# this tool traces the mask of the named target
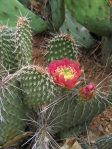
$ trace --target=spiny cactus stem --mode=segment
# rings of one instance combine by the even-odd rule
[[[7,84],[8,82],[16,78],[20,75],[23,74],[26,69],[29,70],[27,69],[32,70],[30,69],[35,70],[43,74],[48,74],[47,68],[41,67],[43,66],[35,65],[27,65],[29,66],[24,66],[19,70],[12,74],[8,74],[8,75],[4,77],[3,75],[2,80],[0,80],[0,88],[4,86],[3,85]]]

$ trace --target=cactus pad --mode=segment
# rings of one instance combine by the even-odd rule
[[[24,111],[25,113],[25,108],[23,108],[23,104],[21,98],[21,97],[17,88],[18,88],[16,83],[17,82],[13,81],[8,82],[10,84],[3,84],[5,83],[5,79],[3,83],[2,81],[4,80],[0,81],[0,145],[2,145],[7,142],[14,138],[15,137],[20,134],[22,134],[22,131],[24,131],[25,123],[23,123],[22,119],[25,118]],[[5,77],[6,81],[7,82],[7,79]]]
[[[32,58],[32,33],[31,35],[32,31],[31,33],[30,21],[26,18],[24,17],[20,17],[18,20],[16,30],[15,36],[16,40],[15,50],[17,54],[16,60],[17,59],[19,64],[17,65],[20,67],[22,67],[22,65],[31,64]]]
[[[66,3],[68,7],[71,11],[77,20],[79,22],[92,32],[96,33],[103,36],[107,36],[111,34],[112,34],[112,23],[111,18],[112,12],[112,8],[110,3],[109,0],[96,0],[92,1],[88,0],[70,0],[66,0]]]
[[[44,69],[43,72],[40,72],[38,70],[34,69],[28,69],[24,70],[23,75],[21,75],[21,87],[23,91],[25,98],[24,96],[24,101],[30,108],[35,107],[33,108],[50,103],[50,101],[54,100],[54,97],[56,100],[56,96],[59,94],[60,90],[53,82],[51,78],[47,75]],[[42,69],[40,70],[42,71]],[[43,73],[44,71],[45,73]]]
[[[60,59],[67,58],[75,60],[77,59],[77,55],[79,52],[77,48],[77,46],[74,40],[68,35],[58,35],[56,36],[50,40],[47,46],[47,50],[45,55],[45,59],[46,63],[50,63],[52,60],[56,60]]]
[[[13,31],[7,27],[4,26],[3,28],[1,25],[0,32],[0,53],[1,63],[4,67],[6,69],[10,71],[14,71],[15,69],[16,67],[17,69],[17,60],[15,59],[16,55],[15,51],[14,53],[15,47],[15,42],[14,31]]]
[[[38,32],[39,33],[43,31],[47,28],[47,23],[41,19],[38,15],[36,15],[28,9],[23,6],[18,0],[13,0],[7,1],[1,0],[0,3],[1,3],[0,8],[0,22],[2,25],[6,25],[8,22],[8,26],[11,27],[15,28],[16,27],[16,23],[18,19],[18,17],[22,15],[23,16],[27,16],[27,17],[32,19],[32,21],[31,25],[34,31]],[[7,5],[7,10],[6,8]]]

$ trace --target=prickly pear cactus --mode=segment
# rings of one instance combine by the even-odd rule
[[[23,6],[18,0],[13,0],[7,1],[1,0],[0,11],[0,23],[4,25],[7,25],[8,22],[8,26],[16,28],[14,27],[16,27],[16,23],[18,19],[18,16],[24,15],[22,16],[27,16],[27,17],[32,19],[32,21],[31,25],[34,31],[39,33],[45,30],[46,30],[47,26],[47,23],[41,19],[38,15],[36,15],[28,9]],[[7,5],[7,10],[6,8]]]
[[[22,67],[22,65],[31,64],[32,60],[32,36],[31,32],[32,33],[30,25],[30,21],[25,17],[20,17],[18,20],[16,28],[15,38],[16,38],[15,48],[15,52],[17,53],[16,59],[18,60],[18,67]]]
[[[60,32],[64,34],[64,33],[72,35],[76,41],[79,48],[83,48],[88,49],[94,47],[96,44],[96,42],[91,35],[87,29],[76,21],[74,17],[71,15],[70,11],[66,9],[65,18],[65,20],[63,24],[60,28]]]
[[[105,110],[109,104],[108,101],[106,101],[100,98],[98,99],[92,99],[92,100],[87,102],[79,100],[77,96],[75,97],[72,95],[69,96],[58,103],[50,108],[46,111],[47,115],[46,113],[47,117],[51,111],[50,119],[49,117],[48,124],[53,121],[52,126],[51,124],[51,128],[54,124],[55,126],[55,128],[52,128],[54,132],[59,132],[64,133],[63,130],[69,131],[69,128],[73,128],[75,130],[74,133],[76,133],[78,135],[82,132],[81,129],[84,128],[85,128],[85,126],[84,124],[88,125],[95,116],[96,116]],[[63,136],[62,133],[61,135]],[[69,136],[71,135],[70,133]],[[78,130],[79,129],[81,130]],[[65,133],[66,135],[66,132]]]
[[[18,69],[24,65],[31,63],[32,59],[32,38],[30,25],[30,21],[25,17],[20,17],[18,20],[16,30],[13,30],[8,27],[1,26],[0,31],[0,53],[2,64],[8,71],[12,73],[13,72]]]
[[[97,0],[92,1],[80,0],[81,1],[73,0],[69,0],[71,1],[66,0],[66,3],[68,7],[71,11],[75,17],[78,22],[79,22],[92,32],[102,36],[106,36],[108,37],[104,37],[102,41],[102,56],[101,60],[103,64],[107,67],[107,71],[111,71],[111,67],[112,61],[111,63],[112,51],[111,47],[112,33],[112,18],[111,20],[112,12],[112,4],[110,0],[101,0],[97,1]]]
[[[49,74],[45,72],[48,72],[43,69],[43,68],[36,66],[37,67],[26,69],[24,70],[22,75],[20,76],[21,82],[21,89],[23,90],[24,96],[24,101],[26,105],[28,105],[29,108],[31,108],[33,107],[34,109],[43,105],[45,105],[49,103],[54,100],[55,97],[60,94],[60,89],[54,84],[52,79],[47,75]]]
[[[70,35],[65,35],[61,34],[63,35],[58,35],[51,39],[48,44],[47,47],[47,49],[45,55],[45,61],[48,65],[51,61],[65,58],[67,58],[75,60],[77,59],[77,54],[78,56],[79,51],[77,47],[77,44],[76,43]]]
[[[43,112],[44,110],[44,115],[47,120],[47,124],[50,125],[50,126],[54,133],[60,132],[68,129],[73,127],[75,131],[76,130],[82,128],[84,129],[84,124],[88,125],[94,117],[101,113],[102,112],[110,105],[111,99],[107,96],[105,96],[105,99],[102,97],[96,94],[97,92],[95,85],[91,84],[88,85],[80,88],[81,84],[77,87],[71,90],[65,88],[59,87],[59,91],[55,84],[51,81],[47,73],[41,74],[45,71],[41,69],[40,68],[41,72],[35,67],[33,71],[30,67],[30,69],[24,71],[22,76],[21,77],[21,87],[24,92],[24,100],[27,105],[32,108],[32,106],[35,110],[42,107]],[[73,78],[73,72],[71,71],[71,66],[70,68],[69,66],[67,70],[65,67],[67,62],[66,61],[65,65],[63,60],[63,66],[66,71],[62,71],[62,66],[59,67],[61,68],[56,69],[61,75],[57,77],[57,71],[56,74],[56,78],[61,81],[64,82],[62,78],[61,78],[62,73],[66,76],[65,82],[68,77],[69,76],[72,80]],[[80,68],[76,68],[75,73],[74,77],[76,77],[77,73],[76,71]],[[54,68],[52,66],[52,71],[55,72]],[[82,131],[80,130],[76,133],[81,133]],[[38,114],[42,115],[42,111]],[[73,61],[71,65],[72,66],[73,66]],[[60,76],[61,80],[59,78]],[[80,92],[77,91],[80,90]],[[55,78],[55,73],[54,76]]]
[[[22,134],[22,133],[24,130],[25,124],[22,119],[26,118],[25,117],[25,108],[23,108],[23,105],[20,94],[18,93],[20,92],[18,88],[17,82],[13,81],[9,81],[10,77],[11,76],[5,76],[7,77],[3,77],[1,81],[0,79],[0,146],[3,145],[9,141],[10,141],[16,137],[18,135]]]
[[[3,65],[6,70],[7,68],[7,70],[12,72],[16,69],[14,68],[17,68],[17,59],[15,59],[16,55],[15,51],[14,53],[15,47],[15,40],[14,31],[11,29],[7,27],[3,26],[1,26],[0,29],[0,53],[1,65]]]
[[[63,23],[65,18],[65,11],[64,4],[64,0],[59,1],[61,0],[49,0],[49,3],[51,11],[50,13],[51,19],[50,21],[53,27],[54,32],[55,31],[58,31],[60,27]]]
[[[66,3],[68,7],[71,11],[77,20],[79,22],[89,29],[90,31],[98,34],[104,36],[108,36],[112,34],[112,23],[111,19],[112,11],[111,2],[108,0],[101,0],[97,1],[97,0],[92,1],[86,0],[66,0]]]

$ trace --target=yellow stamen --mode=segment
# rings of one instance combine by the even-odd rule
[[[73,79],[73,78],[76,73],[69,67],[70,68],[66,67],[64,68],[58,68],[58,70],[57,70],[60,75],[63,75],[65,80],[68,80]]]

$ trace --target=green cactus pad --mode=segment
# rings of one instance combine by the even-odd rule
[[[50,11],[51,20],[50,21],[52,25],[54,31],[58,31],[60,27],[63,23],[65,18],[65,13],[64,4],[64,0],[59,1],[61,0],[49,0],[49,2],[51,13]],[[51,30],[50,27],[49,29]]]
[[[38,15],[36,15],[32,12],[26,8],[17,0],[13,0],[7,1],[1,0],[0,3],[0,23],[4,25],[7,25],[8,22],[8,26],[16,28],[14,27],[16,27],[16,23],[18,19],[18,17],[23,16],[27,16],[27,17],[32,19],[32,21],[31,25],[34,31],[39,33],[45,30],[46,30],[47,26],[47,23],[41,19]],[[7,6],[7,10],[6,8]]]
[[[111,17],[112,13],[112,7],[109,1],[110,0],[96,0],[92,1],[88,0],[66,0],[66,3],[68,7],[71,11],[77,20],[79,22],[86,27],[92,32],[96,33],[103,36],[107,36],[111,34],[112,34],[112,21]]]
[[[32,57],[32,37],[30,25],[30,21],[26,18],[24,17],[20,17],[18,20],[16,30],[12,30],[11,28],[7,27],[1,26],[0,31],[0,54],[2,65],[3,65],[5,69],[12,73],[13,72],[19,68],[23,67],[22,66],[22,65],[26,65],[30,63],[31,65]]]
[[[85,102],[84,102],[80,100],[78,102],[77,98],[79,97],[76,97],[72,99],[71,100],[70,97],[67,99],[65,99],[53,107],[49,109],[47,114],[49,115],[50,111],[52,111],[52,112],[49,119],[48,124],[53,121],[53,124],[57,124],[56,127],[55,129],[54,127],[54,132],[60,132],[60,131],[68,129],[72,127],[75,129],[78,129],[78,127],[83,128],[83,126],[86,122],[86,124],[90,123],[93,118],[105,110],[109,105],[109,103],[103,99],[92,99],[91,101]]]
[[[17,69],[17,59],[15,59],[16,55],[15,51],[14,53],[15,47],[15,40],[14,31],[7,27],[3,26],[3,28],[1,25],[0,32],[0,53],[1,65],[3,65],[3,67],[9,71],[11,71],[11,72],[15,70],[16,67]]]
[[[17,54],[16,58],[18,61],[18,67],[22,67],[22,65],[31,64],[32,58],[32,36],[31,32],[32,33],[31,31],[30,22],[27,18],[23,17],[19,17],[16,28],[15,38],[16,40],[15,51]]]
[[[42,105],[45,105],[49,103],[58,97],[56,96],[60,94],[60,90],[59,87],[56,86],[48,75],[49,74],[38,72],[37,70],[33,69],[25,69],[23,73],[20,78],[21,78],[21,89],[23,90],[24,96],[24,100],[25,104],[29,106],[29,108],[33,108],[32,107],[36,108]]]
[[[25,109],[22,102],[21,97],[19,93],[18,86],[15,81],[11,82],[13,81],[7,82],[10,84],[2,84],[5,83],[1,81],[0,84],[1,84],[0,87],[0,145],[2,145],[6,143],[15,137],[20,134],[24,131],[25,123],[22,119],[26,118],[25,117],[25,113],[24,115]]]
[[[58,35],[56,36],[50,40],[47,46],[47,48],[45,56],[45,60],[48,65],[52,60],[56,60],[60,59],[67,58],[75,60],[77,59],[77,55],[79,52],[77,48],[77,46],[75,42],[70,35]]]

